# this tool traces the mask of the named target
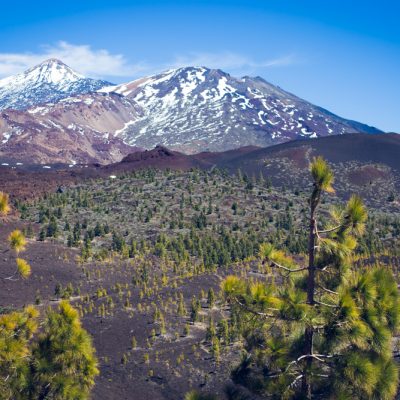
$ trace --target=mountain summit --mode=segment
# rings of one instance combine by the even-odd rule
[[[203,67],[186,67],[168,71],[120,85],[101,89],[101,91],[117,93],[136,102],[144,111],[143,117],[134,121],[130,121],[123,130],[118,131],[118,135],[127,143],[147,148],[151,148],[159,144],[181,151],[192,153],[206,150],[221,151],[248,145],[267,146],[299,138],[308,138],[358,132],[379,133],[378,129],[339,117],[292,94],[258,77],[248,77],[236,78],[220,70]]]
[[[109,82],[87,78],[73,70],[61,61],[56,59],[48,59],[22,73],[0,80],[0,110],[10,108],[21,110],[36,105],[44,103],[56,102],[63,98],[95,91],[110,84]]]
[[[84,76],[76,72],[69,67],[61,61],[57,59],[52,58],[44,61],[40,64],[29,69],[23,74],[23,78],[25,82],[32,82],[36,81],[38,85],[45,83],[52,84],[59,84],[65,87],[70,83],[86,78]]]

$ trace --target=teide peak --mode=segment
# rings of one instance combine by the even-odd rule
[[[73,70],[61,61],[53,58],[46,60],[22,73],[0,80],[0,109],[4,109],[11,108],[20,110],[43,103],[56,102],[65,97],[92,92],[110,83],[109,82],[87,78]]]

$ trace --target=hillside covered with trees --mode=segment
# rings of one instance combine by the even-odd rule
[[[308,183],[301,189],[274,187],[271,180],[262,175],[249,176],[239,170],[232,176],[221,170],[204,171],[193,169],[189,172],[147,169],[123,173],[119,176],[87,180],[29,202],[15,200],[12,205],[19,217],[4,220],[0,233],[2,248],[12,247],[0,262],[3,279],[0,295],[2,310],[1,374],[8,391],[4,398],[12,398],[17,393],[29,393],[30,398],[87,398],[94,382],[92,397],[108,399],[129,397],[163,399],[198,398],[206,395],[229,399],[287,398],[393,398],[397,390],[396,341],[398,322],[399,216],[371,208],[368,212],[359,197],[351,197],[345,206],[335,194],[332,171],[322,159],[315,159]],[[6,358],[15,347],[24,355],[11,381],[8,371],[20,358]],[[68,346],[79,352],[81,358],[71,357]]]

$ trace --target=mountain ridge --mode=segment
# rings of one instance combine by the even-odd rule
[[[5,109],[0,114],[0,160],[21,157],[21,162],[33,159],[40,163],[63,162],[93,162],[108,163],[118,161],[137,148],[151,149],[159,144],[174,150],[190,154],[206,151],[223,151],[248,146],[269,146],[293,140],[362,132],[378,134],[381,130],[358,122],[342,118],[270,83],[260,77],[248,77],[236,78],[221,70],[202,67],[182,67],[117,85],[111,85],[104,81],[97,81],[93,87],[90,78],[84,78],[58,60],[50,59],[18,76],[14,87],[35,88],[16,109]],[[35,96],[38,92],[45,93],[45,99],[56,98],[53,102],[42,103],[43,98]],[[28,108],[22,107],[27,101],[39,102]],[[6,87],[3,80],[0,84],[0,109],[1,105],[1,83]],[[18,96],[12,100],[18,103]]]

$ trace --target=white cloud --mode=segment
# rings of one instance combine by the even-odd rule
[[[104,77],[108,76],[121,77],[126,77],[136,75],[146,71],[150,68],[143,63],[129,64],[125,57],[120,54],[112,54],[107,50],[102,49],[98,50],[94,50],[88,45],[74,45],[61,40],[56,45],[48,46],[44,46],[40,52],[36,53],[0,53],[0,78],[22,72],[31,67],[40,63],[46,59],[51,58],[55,58],[59,59],[78,72],[91,77]]]
[[[210,53],[191,53],[187,55],[180,55],[167,62],[158,64],[141,61],[131,64],[123,54],[113,54],[104,49],[95,50],[88,45],[76,45],[61,41],[54,45],[43,46],[40,52],[32,53],[0,53],[0,78],[19,73],[49,58],[55,58],[59,59],[78,72],[90,77],[99,78],[107,78],[111,77],[131,79],[159,72],[167,69],[185,66],[203,66],[221,69],[236,75],[252,74],[266,68],[291,65],[297,61],[293,55],[289,55],[278,58],[257,61],[245,56],[233,52]]]
[[[235,72],[240,74],[245,73],[251,73],[254,71],[266,68],[274,67],[287,66],[296,62],[294,55],[289,55],[277,58],[257,61],[245,56],[236,53],[226,52],[221,53],[193,53],[187,56],[178,56],[172,64],[173,67],[186,66],[192,65],[193,66],[206,66],[210,68],[215,68],[229,71],[230,72]]]

